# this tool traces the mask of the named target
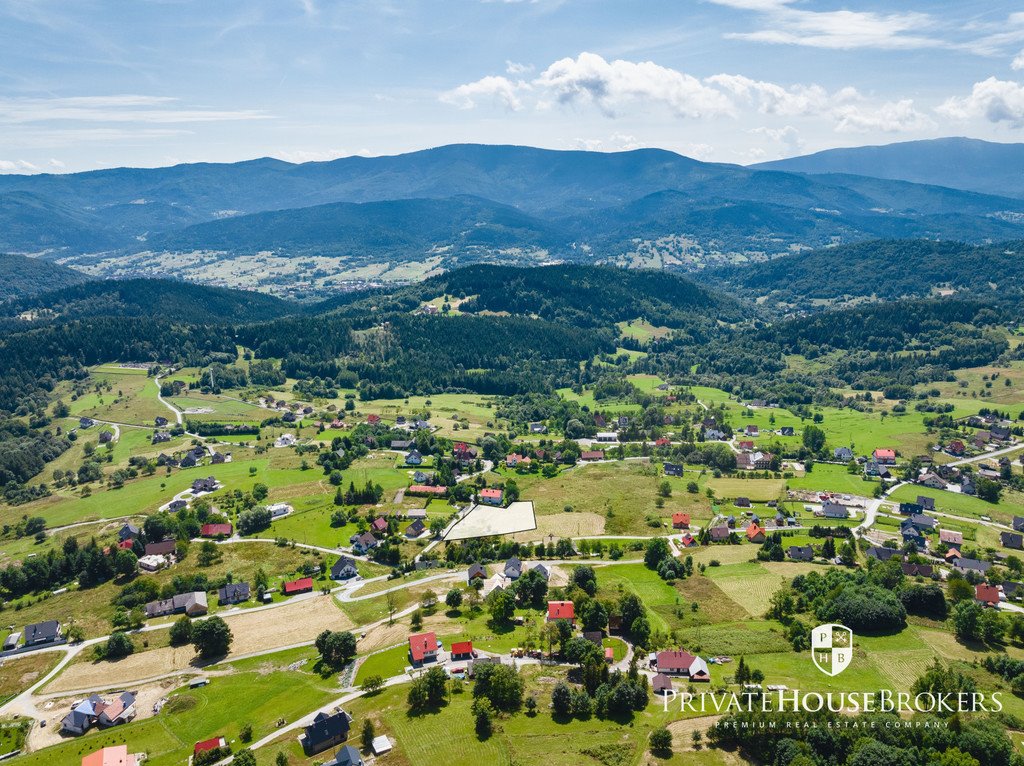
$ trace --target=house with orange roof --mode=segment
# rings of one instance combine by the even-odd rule
[[[119,745],[105,747],[83,757],[81,761],[81,766],[137,766],[137,760],[134,754],[129,754],[126,745]]]
[[[575,620],[574,602],[570,601],[549,601],[546,620],[549,622],[556,620],[567,620],[570,624],[574,624]]]
[[[439,648],[439,643],[434,632],[428,632],[409,636],[409,656],[413,665],[418,666],[426,662],[432,662],[437,660],[437,655]]]
[[[746,535],[749,542],[754,543],[762,543],[766,540],[765,530],[759,526],[756,522],[752,522],[746,529]]]
[[[472,641],[453,642],[450,651],[450,656],[453,661],[473,659],[474,653]]]
[[[690,524],[691,518],[689,514],[678,512],[673,514],[672,519],[672,525],[674,529],[688,529]]]
[[[1000,600],[1000,593],[998,587],[984,583],[981,583],[975,586],[976,601],[984,606],[991,607],[997,606]]]

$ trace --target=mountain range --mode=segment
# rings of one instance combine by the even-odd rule
[[[41,255],[101,277],[173,277],[211,284],[253,288],[288,297],[311,298],[377,282],[409,281],[477,262],[528,265],[560,261],[691,270],[763,261],[788,253],[880,238],[917,238],[978,243],[1024,238],[1024,200],[954,186],[967,176],[938,168],[924,184],[911,171],[925,166],[919,142],[883,147],[894,159],[873,166],[869,158],[843,166],[820,155],[788,160],[793,170],[700,162],[668,151],[649,149],[615,153],[547,150],[512,146],[454,145],[396,156],[298,164],[269,159],[229,164],[195,164],[149,169],[124,168],[63,175],[0,176],[0,251]],[[992,154],[987,181],[975,184],[1013,191],[1002,144],[963,143],[972,156]],[[960,139],[938,142],[929,152],[952,154]]]

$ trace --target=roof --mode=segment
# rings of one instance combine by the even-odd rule
[[[870,546],[865,554],[869,557],[875,558],[882,561],[886,561],[894,557],[902,557],[902,553],[900,550],[883,546]]]
[[[694,662],[696,657],[683,650],[665,650],[657,653],[657,665],[660,670],[664,669],[673,670],[688,670]]]
[[[876,458],[895,458],[896,454],[894,449],[879,448],[875,450],[873,454]]]
[[[313,585],[312,578],[307,577],[305,578],[301,578],[284,584],[283,589],[284,593],[286,594],[303,591],[303,590],[312,589]]]
[[[81,766],[136,766],[136,760],[133,754],[128,754],[127,745],[118,745],[103,748],[87,755],[82,758]]]
[[[757,523],[751,523],[746,530],[746,534],[748,539],[752,540],[760,534],[764,534],[765,530],[760,527]]]
[[[344,555],[339,557],[337,561],[332,565],[331,570],[332,574],[336,574],[341,572],[350,567],[355,567],[355,560],[350,557]]]
[[[148,543],[145,547],[144,555],[166,555],[175,553],[176,549],[176,541],[174,539],[157,542]]]
[[[347,715],[343,710],[330,715],[320,712],[315,716],[312,723],[305,727],[306,744],[315,749],[318,744],[330,741],[335,741],[337,737],[347,735],[350,728],[350,722]]]
[[[358,750],[350,745],[344,745],[336,752],[334,762],[335,766],[362,766],[363,761]]]
[[[437,640],[435,632],[428,632],[409,636],[409,650],[411,658],[416,662],[420,662],[424,660],[427,653],[434,653],[437,649]]]
[[[218,736],[196,743],[194,747],[194,754],[201,752],[215,749],[222,746],[224,742],[224,738]]]
[[[992,567],[990,562],[961,557],[956,559],[953,565],[955,568],[966,569],[981,572],[986,572]]]
[[[455,655],[470,654],[473,650],[473,646],[472,641],[463,641],[461,642],[456,642],[451,645],[450,654]]]
[[[53,641],[59,636],[59,622],[55,620],[50,620],[34,624],[26,625],[24,632],[24,637],[26,644],[31,644],[46,641]]]
[[[201,526],[201,536],[207,537],[224,536],[230,536],[232,533],[232,525],[229,523],[208,523]]]
[[[673,525],[678,524],[682,524],[689,525],[691,520],[690,514],[689,514],[679,512],[672,515],[672,521]]]
[[[250,585],[245,581],[240,583],[229,583],[225,585],[218,590],[218,597],[220,601],[237,600],[248,600],[250,593]]]
[[[407,491],[411,493],[443,495],[447,491],[447,487],[442,485],[436,486],[425,485],[419,484],[421,485],[413,485],[409,487]]]
[[[572,601],[548,601],[548,619],[567,619],[571,620],[575,619],[574,605]]]
[[[673,683],[670,677],[664,674],[658,673],[652,680],[652,687],[655,692],[670,690],[673,686]]]
[[[975,586],[976,599],[984,603],[995,604],[999,603],[999,590],[996,586],[983,583]]]
[[[943,529],[939,533],[940,541],[945,543],[962,544],[963,540],[963,536],[961,532]]]
[[[503,490],[499,488],[485,488],[479,491],[480,496],[484,498],[493,498],[497,499],[502,498]]]
[[[581,451],[581,459],[586,460],[598,460],[604,458],[604,452],[599,450],[591,450],[587,451]]]

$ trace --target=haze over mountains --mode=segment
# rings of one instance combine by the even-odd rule
[[[1009,197],[1024,198],[1024,144],[1002,144],[961,137],[946,138],[898,143],[888,145],[824,150],[813,154],[756,164],[755,168],[814,174],[852,174],[943,186]]]
[[[556,151],[514,146],[455,145],[390,157],[350,157],[328,162],[293,164],[269,158],[233,164],[198,164],[149,169],[124,168],[63,175],[0,176],[0,252],[25,253],[63,262],[99,277],[166,276],[207,283],[260,289],[286,296],[308,298],[377,281],[409,281],[478,261],[526,265],[560,261],[692,270],[764,261],[791,252],[882,238],[913,238],[984,243],[1024,238],[1024,192],[1019,169],[1024,166],[1024,146],[946,139],[818,154],[755,167],[705,163],[655,148],[615,153]]]

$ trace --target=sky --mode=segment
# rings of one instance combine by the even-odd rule
[[[451,143],[470,142],[608,151],[657,146],[703,160],[746,164],[832,148],[959,135],[1004,142],[1024,141],[1024,5],[997,0],[928,2],[765,0],[246,0],[0,0],[0,173],[69,172],[121,166],[159,166],[187,162],[231,162],[267,156],[298,162],[399,153]]]

